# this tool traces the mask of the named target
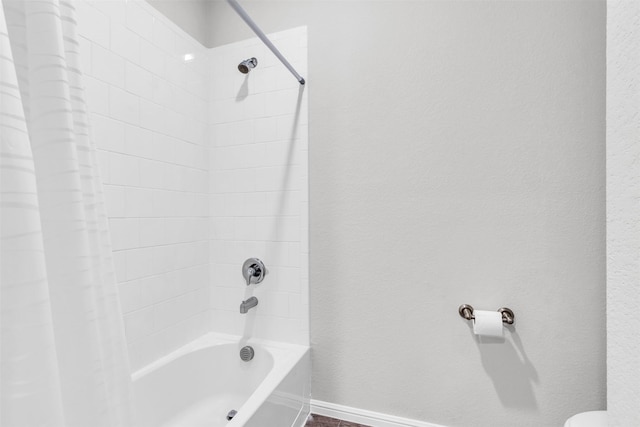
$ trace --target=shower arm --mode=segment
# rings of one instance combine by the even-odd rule
[[[305,85],[305,79],[299,75],[292,65],[287,60],[274,45],[240,5],[236,0],[227,0],[228,3],[253,31],[295,77],[301,85]]]

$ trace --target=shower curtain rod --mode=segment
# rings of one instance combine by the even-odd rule
[[[305,85],[305,79],[299,75],[292,65],[287,60],[274,45],[240,5],[236,0],[227,0],[228,3],[253,31],[274,54],[296,78],[301,85]]]

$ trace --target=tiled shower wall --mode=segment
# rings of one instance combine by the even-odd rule
[[[211,233],[211,263],[213,330],[308,345],[308,140],[307,87],[301,85],[257,38],[211,49],[211,74],[215,76],[210,87],[211,147],[210,151]],[[300,73],[307,76],[307,39],[306,26],[269,35],[272,40]],[[269,273],[260,285],[247,287],[241,272],[242,263],[249,257],[259,257],[266,265]],[[237,66],[240,61],[253,57],[258,58],[258,66],[246,76],[238,72]],[[245,314],[239,314],[240,302],[252,295],[258,297],[259,305]]]
[[[94,137],[98,146],[101,173],[105,188],[116,270],[133,368],[138,368],[210,330],[208,266],[208,157],[206,144],[207,124],[207,73],[205,49],[143,1],[76,1],[86,89]]]
[[[127,337],[133,369],[140,368],[210,330],[308,344],[308,249],[307,100],[305,90],[256,39],[208,50],[142,0],[77,1],[83,69],[94,139],[97,143]],[[302,73],[306,74],[306,29],[300,28],[275,34],[273,40]],[[259,257],[267,264],[269,274],[261,286],[245,288],[240,265],[248,257]],[[238,62],[252,56],[258,57],[259,66],[246,77],[237,71]],[[239,315],[239,303],[254,293],[261,303],[247,315]]]

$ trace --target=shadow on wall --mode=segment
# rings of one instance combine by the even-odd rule
[[[246,74],[242,84],[239,89],[235,98],[236,102],[240,102],[247,98],[249,94],[248,83],[249,76],[250,75]]]
[[[291,169],[290,165],[292,164],[294,149],[299,122],[300,117],[300,113],[304,91],[306,86],[300,85],[298,89],[298,92],[291,131],[287,143],[288,143],[287,158],[286,162],[287,166],[283,175],[281,188],[286,189],[291,176]],[[277,215],[282,215],[284,212],[286,202],[287,192],[283,190],[278,204]]]
[[[269,235],[275,237],[277,236],[279,224],[279,218],[285,214],[287,202],[287,197],[290,197],[290,192],[286,190],[290,182],[291,176],[291,170],[294,156],[294,152],[299,123],[304,91],[306,86],[300,85],[298,91],[291,129],[287,141],[286,159],[280,187],[282,190],[278,199],[275,212],[273,212],[274,218]],[[245,321],[242,337],[240,341],[241,346],[247,345],[245,344],[254,334],[254,330],[257,310],[252,310],[244,315]],[[243,102],[249,95],[249,75],[246,75],[236,95],[235,102]],[[247,286],[243,299],[245,300],[254,295],[254,290]]]
[[[470,331],[476,342],[484,369],[491,379],[500,401],[505,407],[529,410],[537,410],[537,402],[533,390],[533,384],[539,381],[537,372],[525,352],[520,338],[514,326],[506,325],[505,338],[496,338],[480,337],[474,334],[471,326]]]

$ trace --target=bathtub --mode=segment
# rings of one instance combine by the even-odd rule
[[[309,413],[310,383],[310,358],[309,347],[261,340],[242,341],[239,337],[209,333],[132,374],[135,403],[136,426],[141,427],[298,427],[303,426]],[[240,359],[239,352],[244,345],[253,346],[255,353],[254,359],[246,363]],[[238,412],[231,421],[227,421],[227,415],[232,409]]]

